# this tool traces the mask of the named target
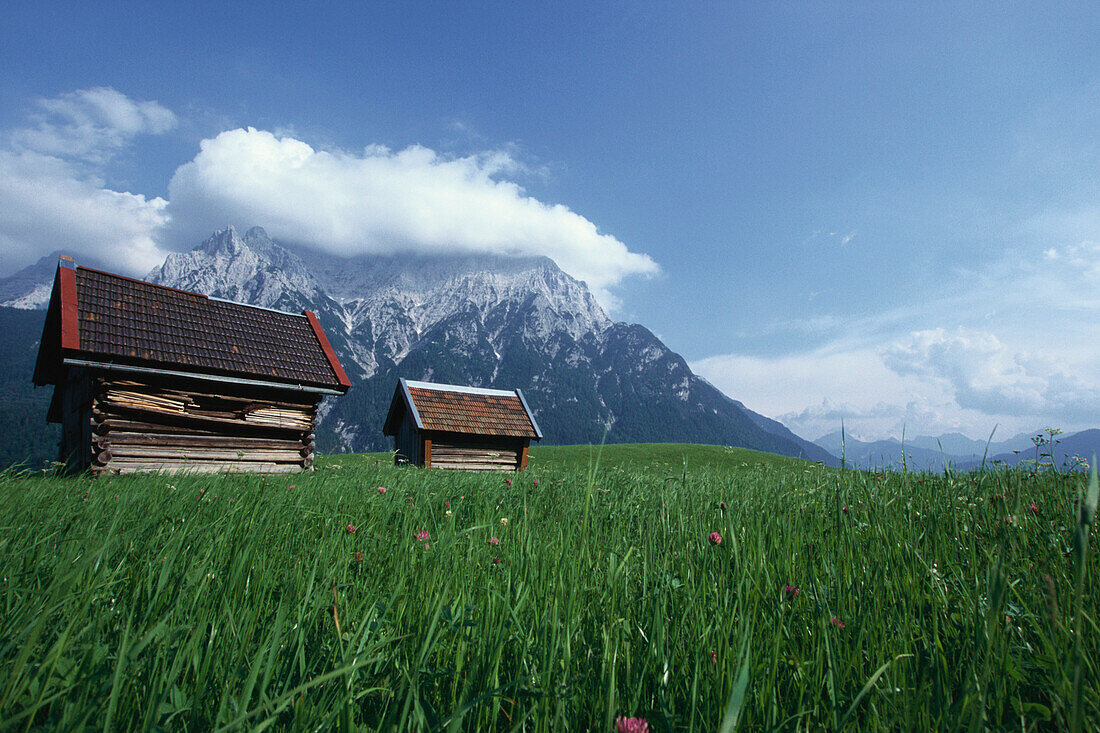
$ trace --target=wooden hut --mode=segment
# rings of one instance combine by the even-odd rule
[[[63,256],[57,271],[33,377],[35,385],[55,385],[47,420],[63,424],[59,458],[73,470],[124,473],[155,470],[289,472],[312,470],[317,407],[323,396],[345,394],[350,384],[314,313],[292,314],[236,303],[81,267]]]
[[[510,391],[431,383],[401,379],[395,391],[383,430],[385,435],[394,437],[395,461],[430,468],[515,471],[527,468],[529,441],[541,439],[542,435],[521,390]]]

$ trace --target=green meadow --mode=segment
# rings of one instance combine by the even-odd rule
[[[291,477],[154,475],[98,478],[0,473],[0,730],[613,730],[618,717],[646,718],[650,730],[1089,730],[1100,720],[1097,560],[1088,545],[1097,487],[1083,473],[1001,468],[968,474],[869,473],[829,468],[761,453],[711,446],[534,447],[528,472],[504,475],[397,469],[385,453],[319,459],[316,473]]]

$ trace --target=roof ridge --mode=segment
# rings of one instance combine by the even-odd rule
[[[149,281],[106,271],[81,265],[77,265],[75,269],[93,273],[131,282],[141,285],[175,292],[200,298],[209,300],[210,296],[196,292],[161,284],[149,282]]]
[[[307,318],[305,312],[299,313],[295,313],[258,305],[212,296],[202,296],[211,301],[246,307],[255,309],[294,317]]]
[[[518,396],[516,390],[506,390],[439,383],[434,383],[422,381],[406,380],[407,387],[447,392],[453,392],[491,396]]]

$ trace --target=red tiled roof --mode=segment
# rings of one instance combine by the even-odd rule
[[[61,348],[81,356],[187,371],[236,375],[281,382],[347,387],[347,379],[318,324],[306,315],[296,315],[213,299],[205,296],[85,268],[75,268],[75,279],[64,265],[59,268],[55,297],[60,307]],[[51,334],[46,333],[43,339],[43,347]],[[71,329],[74,314],[76,329]]]
[[[518,391],[487,390],[446,385],[434,385],[422,382],[406,382],[408,394],[424,430],[490,436],[519,437],[537,439],[541,437]],[[399,401],[395,395],[395,408]]]

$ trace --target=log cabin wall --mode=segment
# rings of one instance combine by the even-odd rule
[[[236,471],[290,473],[313,469],[315,421],[319,395],[206,382],[195,383],[123,379],[102,374],[91,378],[90,421],[91,469],[96,473],[122,473],[183,470],[194,472]]]
[[[521,457],[527,444],[525,440],[441,433],[425,433],[425,439],[431,441],[431,468],[465,470],[498,471],[515,471],[521,469]]]

